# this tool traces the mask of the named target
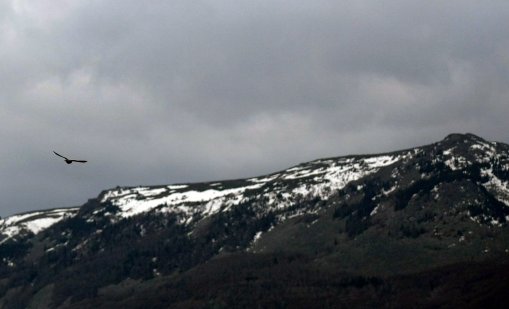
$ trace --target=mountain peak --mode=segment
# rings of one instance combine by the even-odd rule
[[[451,133],[445,137],[443,141],[446,142],[476,142],[480,141],[484,142],[486,141],[482,138],[474,134],[470,133]]]
[[[471,133],[455,133],[447,135],[442,141],[435,144],[440,149],[448,153],[451,153],[457,155],[461,155],[470,158],[476,151],[478,156],[493,155],[497,144],[486,140],[478,136]]]

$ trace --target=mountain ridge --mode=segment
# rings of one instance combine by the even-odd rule
[[[366,154],[352,154],[343,156],[329,157],[314,160],[297,164],[286,169],[271,173],[259,176],[247,178],[242,178],[214,181],[201,182],[183,183],[177,183],[169,185],[132,186],[119,186],[101,191],[95,199],[102,200],[105,195],[111,194],[112,191],[119,190],[124,190],[145,188],[155,190],[159,189],[183,186],[191,187],[200,186],[205,186],[217,183],[232,183],[244,181],[251,179],[261,179],[284,173],[286,172],[314,162],[319,162],[344,159],[349,158],[358,159],[375,157],[388,156],[394,155],[399,153],[412,151],[416,149],[424,149],[436,145],[440,146],[441,144],[448,145],[454,143],[467,141],[474,142],[491,143],[498,144],[495,142],[489,142],[471,133],[451,133],[442,140],[438,142],[418,147],[415,147],[399,150],[380,153]],[[28,211],[21,213],[12,215],[0,220],[0,233],[2,232],[1,227],[6,224],[6,219],[19,216],[51,211],[55,209],[69,209],[70,212],[74,212],[77,207],[60,207],[48,209]],[[503,143],[498,143],[504,145]]]
[[[269,279],[266,272],[282,272],[312,289],[315,281],[329,290],[344,286],[349,292],[371,295],[371,289],[393,287],[402,275],[419,278],[444,267],[499,261],[503,270],[509,254],[509,145],[490,142],[472,134],[451,134],[441,141],[419,147],[379,154],[343,156],[313,160],[270,174],[243,179],[153,186],[119,187],[105,190],[82,206],[64,211],[56,209],[45,216],[43,211],[4,218],[0,223],[0,307],[10,305],[22,294],[47,296],[47,307],[93,307],[94,300],[112,301],[111,290],[126,291],[134,287],[149,286],[162,293],[157,299],[170,292],[162,286],[174,286],[170,303],[187,301],[231,303],[227,296],[229,288],[212,289],[195,269],[220,277],[227,271],[222,265],[237,265],[235,269],[245,277],[234,275],[228,280],[240,284],[261,280],[270,286],[283,282]],[[183,292],[179,286],[188,280],[216,294],[205,297],[192,291]],[[51,223],[34,232],[32,223],[44,219]],[[20,306],[33,305],[38,297],[30,296]],[[309,282],[294,273],[298,268],[310,277]],[[330,278],[326,273],[336,274],[338,278]],[[240,291],[236,297],[247,299]],[[129,294],[122,294],[123,299],[130,299]],[[306,294],[310,300],[314,294]],[[393,291],[396,298],[400,292]]]

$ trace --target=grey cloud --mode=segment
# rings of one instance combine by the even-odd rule
[[[509,3],[493,0],[489,5],[471,1],[292,1],[153,1],[148,5],[135,1],[47,1],[38,2],[3,1],[0,5],[0,159],[0,193],[5,198],[0,207],[0,216],[31,209],[77,205],[104,189],[118,185],[157,184],[254,176],[284,168],[296,163],[321,157],[392,150],[436,141],[451,132],[471,132],[499,141],[509,141],[508,111],[509,49]],[[52,156],[52,149],[89,159],[90,165],[78,168],[66,166]]]

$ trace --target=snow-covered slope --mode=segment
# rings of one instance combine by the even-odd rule
[[[317,160],[306,163],[269,175],[240,180],[193,184],[179,184],[166,186],[118,188],[106,191],[100,197],[101,203],[118,207],[116,212],[105,212],[99,208],[94,213],[109,216],[114,221],[148,212],[173,213],[179,215],[181,223],[188,223],[222,211],[227,211],[233,206],[253,200],[263,205],[257,209],[264,212],[275,211],[283,213],[301,199],[317,197],[326,201],[330,196],[350,183],[377,172],[382,168],[412,164],[412,160],[426,153],[433,155],[433,163],[441,162],[453,171],[463,170],[480,163],[482,174],[489,179],[482,185],[496,196],[498,200],[509,205],[509,181],[500,178],[500,171],[509,171],[509,157],[506,150],[497,148],[497,143],[485,141],[473,135],[460,135],[461,143],[457,142],[458,135],[452,135],[441,142],[428,146],[387,154],[368,156],[351,156]],[[392,178],[398,178],[398,168],[394,168]],[[298,210],[296,213],[285,213],[281,218],[299,214]],[[387,190],[386,194],[398,189],[397,185]],[[421,177],[426,178],[425,173]]]
[[[46,229],[56,223],[64,219],[74,216],[77,212],[79,208],[63,208],[61,209],[56,209],[26,213],[12,216],[0,220],[0,234],[1,232],[0,244],[18,235],[25,235],[36,234]]]
[[[253,199],[264,202],[265,211],[276,210],[283,210],[294,204],[296,199],[304,197],[318,197],[325,200],[333,193],[342,188],[348,183],[378,171],[381,167],[388,166],[411,156],[412,150],[402,154],[392,155],[366,156],[362,157],[356,156],[312,161],[274,174],[241,180],[217,182],[204,184],[186,184],[152,187],[117,188],[104,192],[101,197],[101,204],[117,206],[119,210],[114,213],[98,209],[93,213],[111,217],[113,221],[147,212],[156,211],[163,213],[174,213],[180,215],[182,222],[189,223],[195,218],[202,218],[223,211],[228,211],[231,207]]]
[[[162,213],[171,213],[179,215],[181,223],[188,223],[214,214],[221,211],[227,211],[233,206],[254,199],[265,200],[266,211],[277,210],[283,210],[294,204],[297,198],[318,196],[322,199],[327,199],[329,195],[353,181],[377,171],[382,167],[387,166],[411,156],[412,150],[403,154],[368,156],[355,156],[313,161],[296,166],[280,172],[264,176],[240,180],[233,180],[208,183],[183,184],[149,187],[120,187],[105,191],[98,197],[102,206],[94,210],[87,220],[92,221],[99,216],[109,218],[113,223],[126,218],[154,211]],[[79,208],[65,208],[43,211],[37,211],[8,217],[0,220],[0,241],[3,242],[14,237],[37,234],[63,219],[71,217],[77,213]]]

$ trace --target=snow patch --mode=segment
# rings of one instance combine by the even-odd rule
[[[260,239],[263,232],[261,231],[260,231],[256,233],[253,239],[252,243],[255,243]]]
[[[203,191],[191,190],[186,191],[187,185],[172,185],[162,188],[137,187],[133,188],[118,188],[105,193],[101,201],[102,203],[109,202],[121,210],[114,215],[119,219],[129,217],[157,209],[163,213],[176,213],[181,217],[180,222],[188,225],[196,215],[200,217],[212,215],[220,211],[227,211],[233,206],[243,202],[246,197],[246,192],[253,191],[256,199],[265,201],[267,211],[284,209],[294,204],[297,198],[306,198],[319,197],[323,200],[328,199],[331,194],[344,187],[349,183],[367,175],[376,172],[381,168],[392,164],[404,158],[411,156],[414,152],[409,152],[404,155],[385,155],[369,157],[348,157],[336,159],[319,160],[293,167],[279,173],[266,176],[247,179],[248,185],[243,184],[237,187],[226,189],[214,186],[219,183],[211,184],[208,189]],[[277,183],[279,187],[280,181],[283,187],[268,188],[263,192],[255,191],[269,183]],[[285,180],[297,181],[286,183]]]
[[[371,211],[370,216],[372,216],[376,214],[377,214],[378,210],[380,206],[381,205],[378,205]]]
[[[172,190],[184,189],[188,187],[188,185],[170,185],[166,187],[169,189]]]
[[[444,162],[452,171],[463,169],[469,165],[469,162],[463,157],[460,156],[456,157],[452,157],[445,161]]]
[[[253,182],[258,183],[265,183],[270,182],[274,180],[280,176],[279,174],[276,174],[274,175],[262,178],[252,178],[247,180]]]
[[[222,190],[210,189],[203,191],[195,191],[195,190],[179,192],[174,192],[165,196],[157,198],[153,198],[154,194],[149,194],[143,199],[139,199],[136,194],[127,194],[116,198],[110,195],[108,200],[114,205],[120,208],[119,215],[124,218],[129,217],[150,211],[159,206],[162,206],[166,212],[172,212],[183,213],[187,215],[191,215],[194,208],[201,208],[198,206],[192,207],[185,204],[194,203],[203,203],[201,209],[207,214],[215,213],[228,198],[230,196],[238,201],[239,197],[247,190],[251,190],[256,189],[262,186],[261,184]],[[135,188],[132,190],[141,192]]]
[[[0,242],[0,244],[17,235],[23,232],[30,232],[34,234],[37,234],[53,225],[54,224],[66,218],[74,216],[77,212],[79,208],[66,208],[62,209],[55,209],[46,211],[42,211],[10,216],[10,217],[0,220],[0,233],[6,237]]]
[[[456,147],[451,147],[453,148],[450,148],[446,150],[443,151],[443,155],[451,155],[453,151]]]
[[[500,180],[498,177],[493,174],[492,168],[487,169],[483,169],[481,172],[483,176],[488,176],[489,180],[488,182],[482,185],[489,191],[494,192],[495,197],[501,202],[508,206],[509,206],[509,182]]]

